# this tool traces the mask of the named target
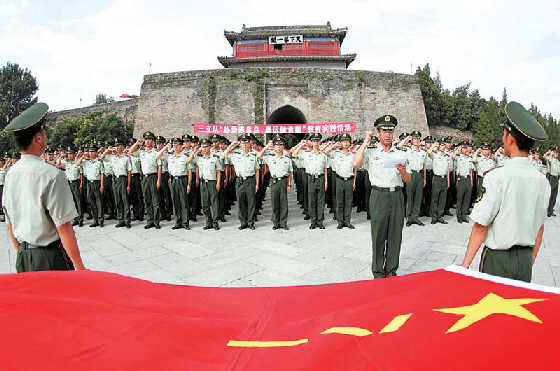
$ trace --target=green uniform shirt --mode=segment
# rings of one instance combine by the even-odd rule
[[[96,158],[95,160],[84,160],[82,163],[83,168],[83,172],[85,176],[88,181],[93,181],[100,180],[101,176],[103,172],[103,162]]]
[[[46,163],[39,157],[25,153],[18,162],[12,166],[7,175],[3,193],[2,202],[6,216],[6,223],[11,224],[15,238],[20,242],[25,242],[38,246],[46,246],[59,239],[56,227],[71,221],[78,216],[67,179],[62,171]]]
[[[82,165],[78,166],[76,160],[72,161],[66,160],[62,160],[61,162],[61,166],[65,168],[65,174],[68,181],[72,181],[79,180],[82,173]]]
[[[547,159],[548,171],[549,174],[553,176],[559,176],[560,174],[560,160],[556,159],[555,159],[551,156],[550,155]]]
[[[426,152],[421,149],[411,148],[406,152],[406,167],[407,171],[418,171],[423,170],[424,166],[425,159],[427,156]]]
[[[338,175],[344,178],[348,178],[354,175],[354,169],[352,165],[354,154],[349,151],[345,152],[341,151],[336,153],[333,159],[333,170]]]
[[[472,161],[470,157],[466,155],[458,154],[455,158],[455,166],[458,177],[459,176],[465,177],[470,175],[470,170],[474,168]]]
[[[253,176],[260,167],[256,156],[253,152],[249,152],[245,155],[242,151],[241,153],[233,153],[229,155],[231,161],[235,169],[236,175],[242,177],[246,177]]]
[[[120,155],[122,156],[114,155],[116,156],[112,156],[112,161],[111,163],[114,175],[118,177],[119,176],[127,176],[129,171],[132,172],[132,165],[130,157],[124,156],[126,155]]]
[[[169,172],[168,161],[169,154],[165,152],[162,154],[162,158],[158,160],[158,165],[162,167],[162,173]]]
[[[102,162],[103,162],[103,173],[106,175],[113,175],[112,161],[113,155],[107,155]]]
[[[383,167],[385,159],[396,160],[405,160],[405,153],[394,146],[392,146],[388,152],[381,146],[372,151],[366,151],[364,155],[364,165],[368,171],[369,180],[372,186],[387,188],[396,187],[402,187],[403,183],[402,178],[396,167],[388,168]]]
[[[268,166],[271,177],[275,178],[279,178],[284,177],[289,175],[289,173],[293,172],[292,161],[288,155],[284,154],[280,156],[274,154],[263,158],[264,163]]]
[[[183,151],[177,155],[174,153],[170,154],[167,159],[169,174],[175,177],[188,175],[188,169],[193,167],[187,163],[188,157]]]
[[[142,172],[145,175],[152,174],[156,174],[158,170],[158,166],[159,164],[157,158],[158,151],[154,147],[150,150],[139,150],[137,153],[133,154],[139,156]]]
[[[4,185],[5,181],[5,179],[7,172],[4,168],[0,168],[0,185]]]
[[[319,175],[324,174],[324,169],[327,168],[327,157],[324,153],[319,151],[317,152],[311,151],[307,152],[303,152],[299,151],[298,156],[302,156],[303,162],[306,169],[306,173],[312,175]]]
[[[449,162],[448,157],[445,153],[439,152],[433,152],[431,158],[432,156],[432,161],[433,171],[434,175],[441,176],[447,176],[447,174],[449,169],[448,160]]]
[[[473,162],[477,163],[476,164],[476,169],[479,176],[484,176],[484,173],[489,170],[496,166],[496,165],[495,161],[490,157],[478,156],[473,159]]]
[[[508,157],[503,155],[504,154],[500,154],[496,155],[496,165],[499,166],[503,166],[508,159],[509,159]]]
[[[223,169],[222,162],[218,156],[213,155],[209,155],[208,157],[199,155],[195,157],[195,162],[199,169],[199,177],[207,181],[212,180],[217,180],[217,172],[218,170],[222,171]]]
[[[137,174],[141,173],[141,165],[140,160],[138,156],[131,156],[128,158],[130,158],[132,169],[132,174]]]
[[[505,250],[515,245],[528,246],[534,246],[538,232],[546,217],[551,190],[547,179],[534,168],[526,157],[514,157],[507,161],[503,167],[494,169],[484,176],[482,198],[475,204],[470,217],[476,223],[489,227],[484,243],[490,249]]]

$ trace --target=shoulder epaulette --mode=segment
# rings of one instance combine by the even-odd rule
[[[499,165],[501,166],[498,166],[491,168],[488,170],[484,172],[483,171],[483,176],[484,176],[488,173],[498,168],[504,167],[502,166],[504,165]]]

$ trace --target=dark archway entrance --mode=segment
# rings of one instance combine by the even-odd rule
[[[307,122],[304,114],[298,109],[290,105],[285,105],[275,110],[269,117],[267,123],[270,124],[306,124]],[[295,137],[297,141],[302,140],[305,134],[291,134],[289,135]]]

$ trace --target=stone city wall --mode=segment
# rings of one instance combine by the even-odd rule
[[[470,131],[460,131],[460,130],[444,126],[430,126],[430,132],[433,137],[439,138],[449,136],[453,136],[453,143],[462,142],[460,141],[474,139],[474,134]],[[424,137],[424,133],[423,134]]]
[[[109,103],[93,105],[85,107],[48,113],[47,119],[50,124],[55,124],[65,118],[75,118],[83,116],[93,112],[114,113],[123,119],[125,123],[134,123],[136,118],[136,113],[138,106],[138,98],[134,98],[123,101],[117,101]]]

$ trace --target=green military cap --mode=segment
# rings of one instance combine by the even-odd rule
[[[115,138],[113,145],[114,146],[122,146],[120,145],[124,146],[124,141],[120,140],[119,138]]]
[[[242,142],[243,143],[249,142],[250,140],[250,136],[248,134],[244,134],[238,137],[238,141]]]
[[[536,141],[540,141],[548,139],[548,136],[542,126],[529,111],[528,111],[519,103],[513,101],[506,104],[504,109],[507,119],[508,120],[500,125],[509,131],[511,126],[515,127],[520,133],[528,138]]]
[[[162,136],[157,136],[155,140],[156,143],[164,143],[166,142],[166,138]]]
[[[281,136],[277,134],[277,135],[274,136],[272,140],[274,145],[284,145],[284,142]]]
[[[12,158],[15,159],[20,159],[21,157],[21,153],[19,152],[15,152],[12,154]]]
[[[210,142],[213,143],[219,142],[220,136],[216,134],[214,134],[209,137]]]
[[[446,143],[452,143],[452,136],[449,136],[445,137],[443,141]]]
[[[414,131],[413,131],[409,134],[414,138],[421,138],[421,136],[422,136],[420,131],[416,130]]]
[[[306,133],[303,138],[305,140],[309,140],[309,139],[311,135],[311,133]]]
[[[183,144],[183,139],[179,138],[180,137],[176,137],[172,139],[172,144],[174,145],[179,144]]]
[[[319,133],[313,133],[315,134],[311,134],[310,139],[312,141],[321,141],[322,137],[323,136]]]
[[[355,142],[356,145],[362,145],[364,141],[364,139],[360,138],[359,140],[358,138]]]
[[[74,147],[69,146],[69,147],[66,148],[66,152],[69,154],[77,153],[76,152],[76,151]]]
[[[200,141],[200,146],[202,147],[206,147],[211,145],[210,141],[209,140],[205,138]]]
[[[190,142],[192,141],[192,137],[190,135],[186,134],[185,134],[182,136],[183,142]]]
[[[484,149],[490,149],[490,144],[487,142],[483,142],[480,146],[479,148]]]
[[[11,132],[15,132],[23,130],[31,127],[37,124],[42,122],[48,111],[48,105],[44,103],[35,103],[24,111],[10,122],[4,129],[4,131]]]
[[[198,143],[200,141],[198,137],[199,136],[194,135],[196,136],[192,136],[191,139],[192,139],[191,141],[195,143]]]
[[[376,128],[381,129],[392,130],[397,126],[398,122],[397,118],[391,115],[383,115],[375,120],[374,125]]]
[[[408,133],[404,132],[399,135],[399,140],[401,140],[405,139],[408,135]]]
[[[343,141],[351,141],[352,139],[350,135],[351,134],[346,133],[342,133],[344,134],[340,134],[338,138],[338,141],[342,142]]]
[[[226,138],[222,136],[221,135],[219,142],[225,144],[229,144],[229,140]]]
[[[148,139],[155,140],[156,138],[154,134],[150,131],[145,131],[143,135],[143,139]]]
[[[134,145],[136,141],[136,139],[134,138],[129,138],[127,142],[128,145]]]
[[[91,152],[97,152],[98,150],[98,146],[95,144],[93,143],[89,146],[88,151]]]

